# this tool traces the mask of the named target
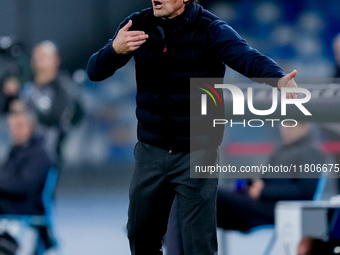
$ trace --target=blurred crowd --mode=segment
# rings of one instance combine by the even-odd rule
[[[59,55],[57,46],[51,41],[43,41],[35,46],[30,59],[31,73],[28,77],[24,77],[24,66],[13,57],[8,59],[4,58],[4,71],[1,82],[1,110],[2,114],[28,111],[35,115],[38,121],[36,129],[43,137],[46,151],[53,162],[57,164],[61,163],[61,149],[63,141],[67,135],[71,127],[79,122],[83,115],[78,86],[70,77],[59,70],[61,60]],[[20,47],[17,45],[12,45],[4,55],[12,53],[14,47]]]
[[[330,77],[334,75],[332,43],[334,36],[340,32],[338,25],[340,21],[338,14],[340,7],[339,1],[335,0],[329,0],[326,5],[320,1],[311,0],[293,1],[250,1],[246,0],[240,1],[216,1],[202,0],[201,3],[206,4],[211,11],[219,16],[230,24],[237,31],[254,47],[273,58],[286,69],[296,68],[299,72],[299,77]]]

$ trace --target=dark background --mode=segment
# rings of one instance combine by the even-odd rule
[[[50,0],[0,0],[0,15],[1,19],[0,30],[0,36],[10,35],[23,43],[27,51],[30,51],[33,45],[40,41],[48,39],[52,40],[58,44],[64,61],[64,67],[72,71],[80,67],[85,67],[88,59],[93,52],[104,45],[107,39],[113,35],[118,23],[128,15],[132,11],[147,7],[149,1],[136,1],[88,0],[60,0],[56,1]]]
[[[10,36],[22,42],[25,47],[27,53],[29,53],[33,45],[40,41],[48,39],[55,41],[59,45],[65,68],[72,72],[79,68],[84,68],[90,55],[105,44],[108,38],[112,37],[119,23],[132,12],[151,6],[151,0],[132,1],[114,0],[60,0],[56,1],[48,0],[0,0],[0,36]],[[263,53],[269,54],[277,60],[300,59],[320,58],[332,61],[332,55],[331,42],[334,35],[340,32],[340,18],[338,14],[340,10],[340,1],[336,0],[321,1],[317,0],[302,0],[252,1],[248,0],[228,1],[200,0],[201,4],[227,21],[244,37],[255,47],[260,49]],[[304,53],[300,51],[309,51],[313,51]],[[286,38],[290,36],[294,38]]]

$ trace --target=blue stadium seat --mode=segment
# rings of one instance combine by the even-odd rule
[[[46,250],[46,237],[43,236],[43,229],[50,240],[52,246],[56,248],[56,241],[53,229],[53,215],[54,197],[54,193],[58,178],[58,169],[55,167],[51,167],[48,172],[42,193],[42,200],[44,208],[45,214],[41,215],[0,215],[0,220],[18,221],[37,229],[38,233],[38,238],[36,246],[36,250],[35,255],[42,255]]]

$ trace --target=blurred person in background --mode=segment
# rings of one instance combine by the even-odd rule
[[[62,150],[62,142],[63,142],[72,125],[73,117],[78,114],[76,106],[78,102],[79,91],[77,86],[69,76],[60,72],[61,59],[56,45],[50,41],[43,41],[35,46],[32,52],[31,60],[31,64],[33,75],[32,81],[24,84],[20,97],[24,103],[37,115],[41,131],[44,135],[45,144],[49,154],[54,161],[61,163]]]
[[[190,137],[190,77],[215,77],[223,80],[226,64],[247,77],[256,78],[274,78],[272,85],[279,88],[286,87],[297,87],[293,79],[298,72],[294,71],[287,75],[277,63],[252,48],[227,24],[198,4],[196,0],[152,0],[152,7],[132,14],[122,22],[112,39],[101,49],[90,57],[87,70],[90,80],[101,81],[113,75],[117,69],[122,68],[133,56],[136,64],[138,137],[139,142],[135,145],[135,168],[130,187],[129,217],[127,226],[131,252],[134,255],[162,255],[162,239],[166,231],[169,214],[175,195],[177,199],[185,254],[206,255],[217,254],[216,223],[215,205],[218,179],[190,179],[190,160],[194,160],[197,165],[214,165],[218,157],[218,147],[223,137],[223,130]],[[190,150],[190,140],[196,144],[195,150]],[[295,93],[289,93],[288,98],[295,98]]]
[[[322,123],[321,126],[323,132],[327,140],[331,141],[335,141],[339,142],[340,140],[340,124],[336,122],[330,122],[328,123]],[[333,47],[335,62],[334,82],[339,88],[340,84],[340,34],[339,34],[334,37],[333,42]],[[338,151],[334,153],[336,163],[340,164],[340,152]],[[338,191],[340,194],[340,179],[338,179]]]
[[[7,215],[43,215],[46,213],[43,205],[42,194],[48,171],[52,165],[52,161],[49,157],[44,145],[43,137],[37,134],[36,129],[36,119],[33,113],[22,110],[15,112],[10,112],[7,119],[9,128],[13,141],[13,145],[10,150],[7,160],[0,166],[0,214]],[[54,244],[53,239],[47,226],[42,226],[37,228],[46,248],[51,248]]]
[[[217,192],[217,226],[227,230],[237,230],[245,232],[250,230],[255,227],[263,225],[274,224],[274,209],[276,202],[283,200],[309,200],[313,199],[318,180],[317,178],[303,178],[297,174],[288,179],[286,178],[274,179],[275,175],[268,178],[253,180],[249,186],[233,191],[221,185]],[[307,123],[300,123],[295,127],[285,127],[279,126],[282,144],[271,156],[268,162],[271,166],[283,166],[311,164],[321,164],[325,162],[325,158],[320,149],[320,146],[316,138],[316,131]],[[167,248],[167,255],[181,255],[185,254],[181,244],[182,240],[180,235],[178,217],[175,212],[171,212],[171,216],[165,242]]]
[[[8,117],[8,123],[13,142],[13,145],[10,151],[7,159],[0,167],[0,214],[14,214],[39,215],[44,213],[41,198],[41,194],[45,181],[48,170],[51,167],[52,163],[43,145],[43,138],[35,133],[35,120],[33,115],[27,112],[11,112]]]
[[[339,34],[334,38],[333,43],[333,48],[336,61],[336,70],[334,78],[336,78],[336,83],[339,84],[340,82],[339,78],[340,80],[340,34]],[[328,131],[331,138],[332,136],[334,140],[340,140],[340,124],[336,123],[337,124],[331,124],[325,125],[325,129],[329,128],[327,129],[330,129]],[[336,156],[337,163],[339,163],[340,165],[340,154],[339,152]],[[339,181],[339,192],[340,190],[340,179]]]

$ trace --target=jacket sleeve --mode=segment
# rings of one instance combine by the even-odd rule
[[[275,61],[249,46],[243,38],[225,22],[220,20],[215,20],[210,24],[209,29],[210,37],[212,42],[212,46],[215,52],[221,57],[223,62],[231,68],[249,78],[281,78],[286,74],[283,70]],[[277,85],[276,79],[271,79],[265,82],[276,87]]]
[[[136,14],[135,12],[121,23],[112,39],[109,39],[107,44],[101,49],[90,57],[87,67],[87,72],[88,76],[91,81],[101,81],[113,75],[116,70],[124,66],[131,58],[133,54],[126,54],[124,55],[116,53],[112,46],[112,42],[116,37],[120,29],[127,24],[128,21],[134,17]]]

